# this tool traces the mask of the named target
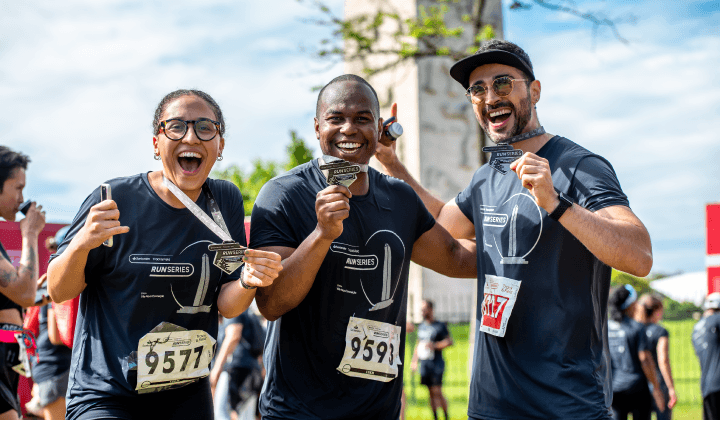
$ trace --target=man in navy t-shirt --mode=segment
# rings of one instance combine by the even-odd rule
[[[366,166],[375,153],[383,128],[377,96],[367,81],[353,75],[344,75],[333,80],[319,92],[315,129],[324,156],[322,164],[316,159],[275,178],[265,185],[258,196],[252,213],[251,248],[278,252],[283,258],[283,270],[271,287],[257,289],[256,300],[260,311],[270,321],[264,356],[267,374],[260,402],[262,418],[337,419],[397,419],[400,414],[407,303],[407,286],[410,260],[449,276],[471,277],[476,275],[475,243],[455,240],[436,223],[419,198],[407,184]],[[353,163],[359,172],[350,185],[331,185],[319,166],[335,160],[332,156]]]
[[[705,311],[701,320],[695,325],[692,336],[692,342],[701,367],[701,390],[703,398],[703,419],[720,419],[720,293],[715,292],[708,295],[704,304]]]
[[[437,411],[438,407],[442,408],[446,419],[450,419],[448,415],[448,406],[446,398],[442,395],[442,380],[445,369],[445,362],[442,354],[442,350],[452,345],[453,341],[445,324],[434,319],[434,303],[429,300],[423,300],[421,307],[423,322],[418,326],[417,333],[418,342],[413,353],[411,367],[414,372],[417,368],[417,363],[420,362],[420,369],[421,383],[429,388],[430,403],[434,418],[438,420]]]
[[[480,125],[497,146],[490,163],[477,170],[467,188],[446,205],[415,182],[395,154],[392,146],[378,150],[377,156],[388,174],[403,179],[416,190],[438,222],[459,239],[475,238],[478,245],[478,303],[476,340],[468,410],[469,418],[543,418],[572,419],[609,418],[612,394],[607,349],[607,305],[611,267],[644,277],[652,266],[651,242],[647,230],[633,213],[609,162],[565,138],[545,133],[538,119],[536,104],[540,101],[541,85],[535,77],[529,57],[519,46],[505,40],[484,41],[477,53],[454,64],[449,74],[464,87]]]

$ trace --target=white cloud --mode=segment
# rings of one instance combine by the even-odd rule
[[[539,39],[524,40],[524,46],[533,60],[536,76],[543,82],[543,96],[538,108],[540,118],[547,130],[567,137],[608,159],[613,165],[635,212],[647,226],[655,246],[654,271],[699,270],[704,269],[705,203],[720,201],[720,144],[715,126],[720,108],[720,77],[716,76],[720,60],[720,36],[689,37],[674,43],[659,40],[654,34],[669,30],[655,19],[639,23],[630,36],[642,39],[627,46],[617,42],[604,42],[594,51],[578,40],[588,36],[586,31],[565,31]],[[683,24],[675,21],[670,29]]]
[[[3,12],[0,16],[0,93],[6,104],[0,122],[4,130],[3,143],[32,156],[25,196],[39,200],[48,210],[48,221],[69,223],[85,196],[106,179],[161,168],[152,158],[151,123],[156,104],[166,93],[179,88],[199,88],[211,94],[223,108],[228,128],[224,164],[237,163],[247,167],[254,158],[282,160],[290,129],[297,129],[312,147],[316,144],[311,126],[316,94],[309,90],[343,71],[340,66],[318,72],[321,66],[297,48],[303,39],[311,44],[328,30],[297,22],[299,18],[319,13],[312,8],[293,1],[276,0],[263,2],[173,2],[170,8],[167,3],[117,2],[90,5],[77,1],[24,4],[3,2]],[[341,1],[333,1],[334,9],[342,8]]]

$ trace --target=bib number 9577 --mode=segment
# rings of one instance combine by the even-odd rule
[[[191,363],[192,369],[198,369],[203,348],[202,345],[192,349],[184,349],[177,351],[182,362],[182,365],[179,366],[179,370],[176,370],[175,358],[176,350],[168,350],[164,351],[164,356],[163,361],[162,372],[166,374],[177,372],[182,372],[186,371],[189,362],[191,362],[191,357],[194,352],[194,365]],[[154,351],[150,351],[145,358],[146,365],[150,368],[149,373],[150,375],[154,374],[158,367],[160,360],[160,356]]]
[[[177,331],[148,333],[140,339],[138,349],[138,378],[136,390],[142,393],[158,391],[192,382],[209,374],[209,365],[213,356],[215,340],[206,332],[199,330],[189,331]]]

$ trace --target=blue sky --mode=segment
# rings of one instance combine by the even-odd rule
[[[247,168],[253,159],[282,159],[293,128],[316,148],[312,124],[316,94],[311,89],[342,73],[342,65],[328,67],[300,51],[300,46],[312,47],[327,31],[300,20],[318,16],[314,9],[294,0],[175,2],[108,1],[101,2],[51,1],[13,2],[0,0],[0,97],[5,103],[0,118],[2,143],[32,156],[25,195],[42,203],[48,211],[48,222],[70,222],[87,194],[104,180],[161,168],[152,158],[151,123],[154,108],[163,95],[177,88],[199,88],[216,97],[228,121],[224,164],[235,163]],[[575,1],[582,11],[594,11],[612,18],[635,17],[618,27],[630,44],[619,43],[607,30],[600,30],[593,41],[590,24],[570,16],[534,6],[531,10],[505,12],[505,37],[521,45],[530,55],[544,91],[537,111],[547,131],[565,136],[606,157],[613,164],[632,207],[650,230],[654,248],[654,272],[699,271],[705,268],[705,238],[704,203],[720,201],[720,144],[715,126],[720,114],[720,8],[718,1]],[[337,14],[342,14],[343,0],[328,1]]]

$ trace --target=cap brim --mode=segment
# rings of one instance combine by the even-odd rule
[[[514,67],[528,74],[531,78],[531,81],[535,79],[534,74],[530,66],[517,56],[510,52],[502,50],[487,50],[487,51],[464,58],[457,62],[451,67],[450,72],[451,77],[457,81],[466,89],[469,87],[469,76],[476,68],[486,64],[498,63]]]

